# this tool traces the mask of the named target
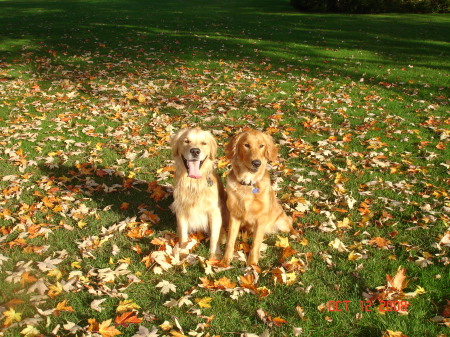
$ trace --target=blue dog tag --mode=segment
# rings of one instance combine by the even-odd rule
[[[210,187],[212,187],[214,183],[213,182],[211,178],[209,176],[207,179],[207,185]]]
[[[252,190],[252,193],[255,194],[259,192],[259,189],[256,187],[255,186]]]

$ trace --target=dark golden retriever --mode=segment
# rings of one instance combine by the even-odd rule
[[[227,205],[230,215],[226,248],[221,264],[229,265],[232,259],[236,240],[240,229],[244,228],[253,233],[253,241],[250,253],[247,260],[247,265],[257,265],[260,254],[260,248],[266,233],[273,233],[279,231],[295,233],[292,224],[292,218],[286,215],[282,207],[277,201],[266,166],[269,161],[276,160],[278,151],[274,144],[272,137],[262,132],[250,129],[236,135],[231,140],[225,149],[226,155],[231,161],[232,169],[227,178]]]

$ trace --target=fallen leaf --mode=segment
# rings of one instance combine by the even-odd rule
[[[3,312],[3,315],[7,317],[3,323],[4,328],[9,326],[15,322],[20,322],[22,319],[22,313],[17,312],[12,308],[11,308],[8,310]]]
[[[156,285],[157,288],[161,288],[161,292],[162,294],[166,294],[170,292],[176,292],[176,286],[168,281],[163,280]]]
[[[27,325],[26,328],[21,331],[21,334],[25,335],[23,336],[26,337],[35,337],[41,334],[39,330],[34,327],[30,325]]]
[[[115,321],[116,325],[120,325],[121,326],[126,327],[130,324],[138,324],[142,322],[142,319],[137,317],[137,313],[133,311],[131,312],[126,312],[115,318]]]
[[[336,238],[336,239],[330,242],[329,245],[331,247],[339,251],[340,252],[348,252],[348,250],[347,248],[340,239]]]
[[[101,337],[111,337],[122,334],[121,333],[121,332],[117,330],[114,326],[111,326],[111,324],[112,320],[110,319],[101,323],[99,326],[98,332],[103,336]]]
[[[202,308],[211,308],[210,301],[211,303],[212,299],[211,297],[205,297],[203,298],[199,298],[195,299],[195,302]]]
[[[93,300],[90,305],[91,309],[95,310],[96,311],[100,312],[104,309],[99,306],[108,299],[104,298],[103,299]]]
[[[406,269],[404,268],[399,267],[396,274],[393,278],[389,275],[386,275],[386,279],[388,283],[388,286],[398,291],[402,291],[406,286],[410,282],[406,280]]]
[[[119,313],[135,310],[137,310],[141,308],[140,306],[136,304],[133,300],[129,299],[129,300],[120,301],[118,307],[116,308],[116,312]]]

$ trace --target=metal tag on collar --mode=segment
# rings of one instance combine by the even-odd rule
[[[259,190],[255,185],[252,190],[252,193],[255,194],[259,192]]]
[[[213,182],[211,178],[209,176],[207,179],[207,184],[209,187],[213,186],[214,183]]]

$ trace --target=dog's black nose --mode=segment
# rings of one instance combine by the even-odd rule
[[[261,166],[261,161],[259,160],[253,160],[252,163],[253,166],[257,168]]]
[[[190,152],[192,156],[197,157],[200,155],[201,150],[198,148],[194,148],[190,149]]]

